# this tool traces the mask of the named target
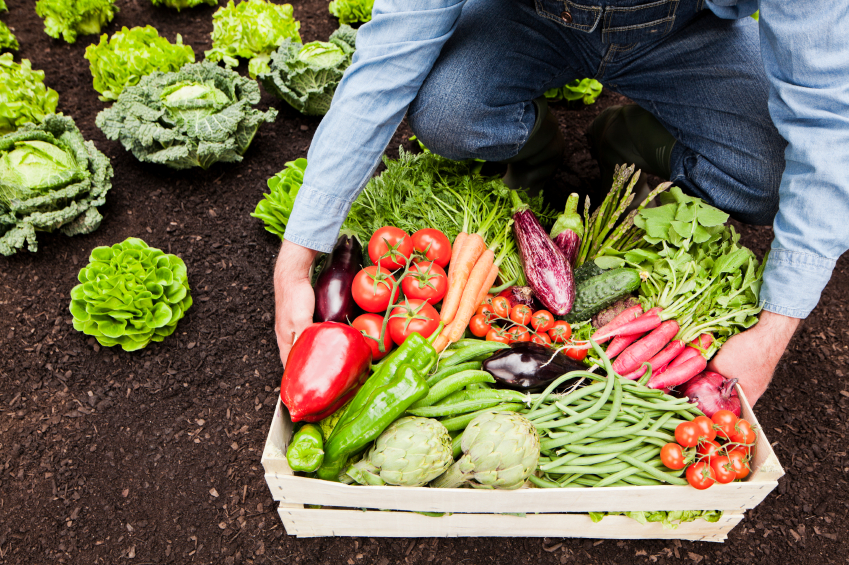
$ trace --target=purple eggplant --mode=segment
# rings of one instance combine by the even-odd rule
[[[551,231],[550,236],[567,260],[570,266],[574,266],[581,244],[584,230],[583,222],[577,211],[579,197],[577,193],[572,193],[567,200],[564,212],[559,215]]]
[[[507,299],[511,309],[518,304],[523,304],[529,307],[534,311],[539,310],[533,291],[529,286],[510,286],[497,295]]]
[[[319,275],[314,286],[315,298],[314,322],[332,322],[347,323],[353,320],[356,312],[356,304],[353,299],[351,288],[355,276],[361,268],[362,258],[362,247],[356,238],[350,235],[341,235],[328,258],[324,269]]]
[[[574,360],[559,352],[539,344],[531,342],[514,342],[509,348],[501,349],[483,362],[483,370],[489,372],[500,386],[524,391],[540,389],[564,374],[576,370],[587,370],[581,362]]]
[[[537,299],[555,316],[564,316],[571,311],[575,298],[575,287],[572,268],[564,256],[541,226],[533,212],[521,200],[515,191],[510,191],[514,204],[513,215],[513,230],[519,249],[525,275]]]

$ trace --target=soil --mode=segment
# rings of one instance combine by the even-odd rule
[[[84,135],[111,157],[115,172],[101,228],[88,236],[39,235],[39,251],[0,259],[0,537],[0,563],[148,564],[333,563],[388,565],[392,563],[714,563],[838,563],[847,556],[849,398],[845,298],[849,285],[846,258],[840,260],[820,303],[794,341],[756,411],[788,473],[776,489],[736,527],[725,544],[655,541],[608,541],[520,538],[441,539],[297,539],[285,534],[263,477],[260,456],[276,399],[281,370],[273,332],[272,267],[280,241],[249,216],[271,176],[288,161],[305,155],[317,123],[265,94],[261,106],[280,109],[278,121],[262,126],[243,163],[182,172],[141,164],[116,142],[107,141],[93,122],[103,106],[93,89],[83,49],[97,38],[87,35],[72,46],[44,35],[31,1],[8,0],[10,12],[2,16],[21,41],[21,56],[46,72],[46,83],[60,93],[59,110],[75,118]],[[114,244],[132,235],[185,259],[195,302],[173,336],[133,354],[104,347],[73,329],[68,308],[70,290],[94,246]],[[601,109],[623,100],[607,91],[592,107],[557,105],[554,111],[568,134],[569,148],[553,188],[560,195],[590,187],[599,176],[582,134]],[[146,0],[121,0],[119,13],[106,31],[150,23],[172,41],[177,33],[201,55],[210,45],[212,6],[178,12],[153,6]],[[326,39],[337,25],[322,0],[293,2],[304,40]],[[771,229],[740,226],[745,243],[762,255],[771,241]],[[390,145],[390,156],[400,143],[411,147],[409,130],[403,125]]]

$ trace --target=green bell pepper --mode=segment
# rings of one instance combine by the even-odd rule
[[[295,471],[310,472],[316,471],[321,465],[324,459],[323,438],[320,430],[318,426],[310,424],[305,424],[299,431],[295,433],[286,453],[287,460],[290,467]]]

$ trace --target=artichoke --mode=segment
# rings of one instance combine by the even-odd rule
[[[536,429],[528,419],[521,415],[509,412],[489,412],[480,415],[471,421],[463,433],[461,440],[461,445],[464,455],[443,475],[431,483],[432,488],[451,488],[458,487],[468,482],[474,487],[479,488],[512,490],[521,487],[537,466],[540,454],[540,440]]]
[[[365,458],[348,468],[347,475],[360,484],[369,485],[377,485],[422,486],[444,473],[452,461],[452,439],[442,423],[433,419],[417,417],[405,417],[395,421],[379,436]]]
[[[126,352],[145,348],[151,341],[160,341],[175,331],[177,323],[192,304],[187,277],[187,270],[183,260],[176,256],[148,246],[144,241],[136,238],[129,238],[123,242],[109,247],[97,247],[92,251],[89,264],[80,271],[78,278],[81,283],[72,289],[70,308],[75,329],[96,338],[102,346],[121,345]]]

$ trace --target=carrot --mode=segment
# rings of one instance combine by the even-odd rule
[[[499,265],[495,262],[494,262],[489,272],[482,288],[478,296],[477,302],[476,302],[478,306],[482,304],[488,293],[490,289],[494,283],[499,273]]]
[[[485,242],[479,234],[475,233],[468,236],[463,244],[456,261],[454,274],[443,302],[441,313],[441,319],[448,324],[454,319],[472,271],[481,255],[486,249]],[[487,265],[487,273],[492,260],[490,257],[490,265]],[[483,282],[484,273],[479,283]],[[478,297],[476,292],[474,298]]]
[[[613,369],[618,374],[627,374],[638,368],[643,362],[647,361],[662,350],[673,338],[680,328],[676,320],[669,320],[661,324],[647,335],[627,348],[613,363]]]
[[[643,312],[642,306],[636,305],[623,311],[609,322],[600,328],[593,334],[592,339],[598,343],[603,343],[610,339],[609,337],[598,339],[598,335],[602,333],[619,327],[634,320],[642,314]]]
[[[478,307],[480,302],[478,298],[482,289],[487,290],[486,282],[494,264],[494,252],[490,249],[486,249],[477,261],[469,276],[468,281],[462,295],[455,317],[446,330],[450,342],[455,342],[461,338],[468,324]]]
[[[685,347],[684,341],[678,340],[673,340],[658,353],[649,360],[653,371],[652,375],[659,374],[663,371],[672,360],[678,357]],[[631,380],[637,380],[645,374],[645,367],[641,365],[636,370],[622,377]],[[634,375],[633,379],[630,375]]]
[[[437,352],[437,353],[441,353],[450,343],[446,335],[448,330],[447,326],[440,335],[436,339],[432,345]]]
[[[604,339],[611,336],[636,334],[651,331],[661,325],[662,321],[660,313],[663,309],[658,307],[647,311],[642,315],[635,319],[618,327],[601,332],[598,332],[597,339]]]
[[[452,254],[447,276],[449,284],[453,277],[453,274],[455,270],[456,260],[460,256],[460,251],[468,235],[465,231],[461,231],[455,238],[452,248]]]
[[[613,359],[625,350],[626,348],[646,334],[631,334],[629,335],[616,336],[610,343],[605,353],[609,359]]]
[[[660,375],[656,377],[653,375],[647,386],[650,388],[659,389],[669,388],[683,384],[699,374],[706,368],[707,360],[700,354],[699,354],[674,367],[670,367]]]

